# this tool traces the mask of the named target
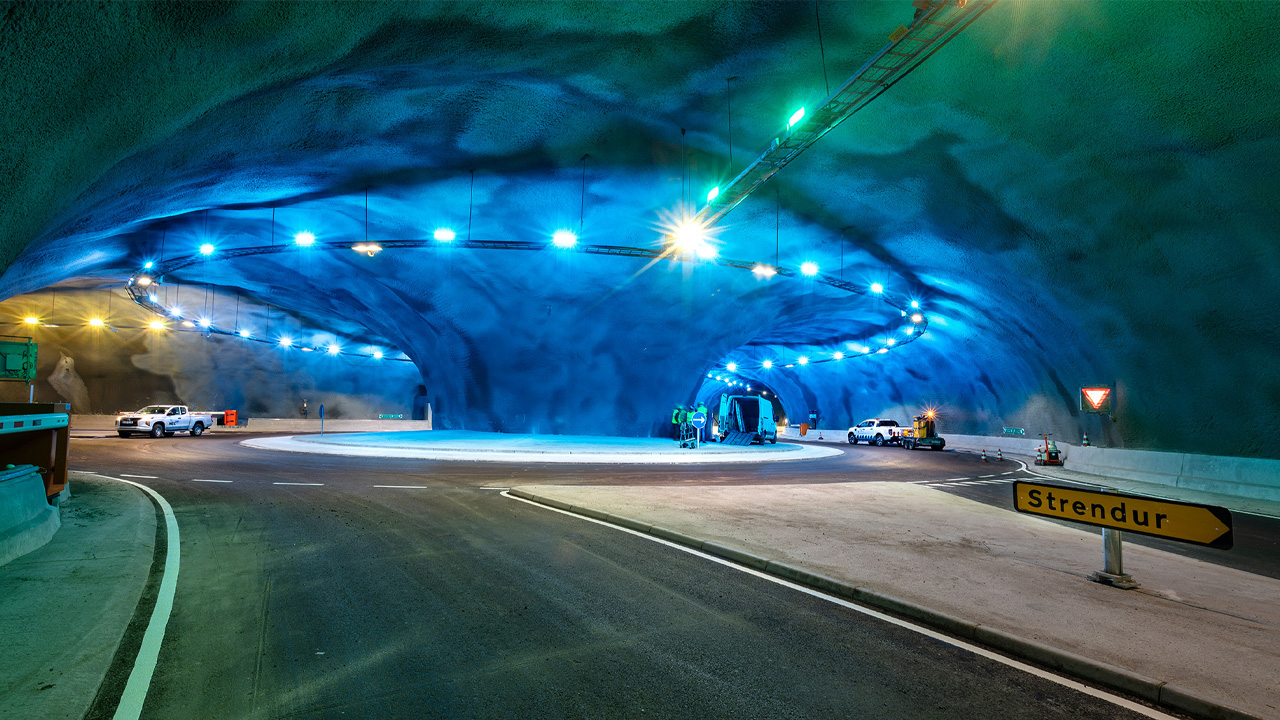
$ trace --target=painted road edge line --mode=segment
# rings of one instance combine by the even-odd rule
[[[233,481],[228,480],[208,479],[192,479],[191,482],[216,483],[232,483]]]
[[[323,486],[325,483],[309,483],[287,482],[272,482],[273,485],[303,486]]]
[[[386,488],[409,489],[429,489],[429,486],[403,485],[373,485],[372,488]]]
[[[142,484],[105,475],[98,475],[137,487],[149,495],[161,507],[166,525],[166,558],[155,605],[132,669],[112,720],[136,720],[140,717],[157,663],[159,653],[173,606],[180,563],[180,546],[179,529],[172,507],[158,492]]]
[[[119,475],[123,478],[129,478],[152,479],[160,479],[156,476],[140,475],[124,474],[122,473]]]
[[[1129,694],[1167,708],[1201,717],[1208,715],[1236,720],[1266,720],[1244,710],[1168,683],[980,624],[974,623],[901,599],[727,547],[656,526],[512,489],[500,495],[636,535],[809,594],[910,630],[1158,720],[1176,719],[1155,709],[1009,657],[917,624],[850,602],[855,600],[906,616],[949,633],[969,638],[1012,655]]]

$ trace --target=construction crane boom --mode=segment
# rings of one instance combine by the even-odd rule
[[[916,4],[920,11],[908,26],[902,26],[889,36],[889,42],[847,80],[810,115],[799,114],[782,133],[773,139],[769,147],[741,173],[709,200],[692,221],[701,227],[711,227],[791,161],[843,121],[868,104],[938,50],[994,5],[996,0],[918,0]]]

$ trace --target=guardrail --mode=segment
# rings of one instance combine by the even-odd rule
[[[69,434],[69,405],[61,403],[0,403],[0,464],[35,466],[43,481],[46,499],[53,504],[66,487]]]

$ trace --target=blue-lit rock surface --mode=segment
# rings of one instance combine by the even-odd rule
[[[260,306],[267,302],[360,343],[385,344],[414,360],[441,428],[644,435],[661,430],[672,404],[719,394],[706,376],[736,361],[741,379],[776,390],[793,422],[817,408],[826,427],[938,405],[944,432],[990,433],[1011,426],[1134,447],[1280,458],[1280,342],[1267,315],[1280,298],[1277,216],[1277,6],[1269,3],[1004,2],[790,166],[726,219],[719,237],[721,257],[799,265],[806,260],[864,286],[880,281],[895,301],[919,300],[930,321],[927,337],[887,353],[788,370],[781,365],[905,337],[903,317],[871,296],[849,296],[806,281],[701,265],[646,264],[634,258],[485,250],[387,249],[375,257],[335,250],[222,260],[230,248],[286,242],[306,228],[324,242],[428,238],[436,227],[451,226],[461,239],[546,241],[556,228],[579,229],[582,243],[652,247],[659,218],[687,196],[695,203],[746,165],[799,106],[820,102],[826,91],[811,3],[309,5],[20,5],[5,11],[4,130],[0,292],[9,297],[68,280],[119,283],[147,260],[191,253],[204,241],[218,247],[213,258],[167,277],[167,284],[210,283]],[[833,84],[853,73],[913,11],[904,1],[821,5],[827,74]],[[1117,384],[1120,404],[1115,423],[1079,415],[1076,389],[1090,383]],[[731,164],[726,78],[734,79]]]

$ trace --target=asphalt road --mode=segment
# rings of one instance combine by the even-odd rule
[[[131,478],[159,490],[173,506],[182,532],[182,568],[175,605],[143,718],[633,718],[1133,718],[1129,710],[854,611],[651,541],[500,496],[497,489],[525,483],[768,483],[866,480],[939,481],[988,473],[977,459],[962,453],[910,453],[890,448],[847,447],[845,456],[812,462],[730,467],[521,466],[299,455],[249,449],[236,444],[244,436],[158,439],[78,439],[72,443],[72,468]],[[961,493],[1010,493],[1004,482],[954,487]]]

